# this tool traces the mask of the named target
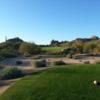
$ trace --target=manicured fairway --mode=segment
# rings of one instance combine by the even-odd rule
[[[42,50],[48,53],[57,53],[61,52],[61,50],[65,49],[62,47],[43,47]]]
[[[99,80],[100,80],[100,65],[68,65],[58,68],[50,69],[46,71],[30,76],[28,76],[19,81],[13,86],[6,91],[0,98],[0,100],[100,100],[100,86],[94,86],[92,83],[92,81],[96,79]]]

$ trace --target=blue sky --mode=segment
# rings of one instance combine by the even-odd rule
[[[100,0],[0,0],[0,41],[4,41],[6,35],[8,38],[19,37],[30,42],[34,42],[40,44],[45,44],[49,43],[52,39],[61,40],[72,40],[78,37],[90,37],[94,35],[100,36]]]

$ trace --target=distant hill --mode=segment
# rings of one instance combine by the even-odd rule
[[[89,38],[78,38],[74,40],[70,41],[61,41],[61,42],[57,40],[52,40],[50,44],[51,45],[58,45],[58,46],[65,43],[68,43],[79,42],[77,41],[81,42],[85,42],[83,43],[87,42],[98,41],[100,41],[100,38],[97,36],[93,36]]]
[[[16,43],[20,43],[25,42],[23,40],[18,37],[14,37],[16,38],[8,39],[7,42]]]
[[[14,37],[16,38],[9,39],[4,42],[0,43],[0,55],[1,59],[10,58],[15,57],[22,56],[26,53],[27,54],[35,54],[40,53],[41,49],[42,48],[38,48],[40,47],[38,46],[33,43],[26,42],[19,38],[20,37]]]
[[[20,45],[24,42],[23,40],[18,37],[14,37],[16,38],[9,39],[4,42],[0,43],[0,59],[5,58],[7,58],[16,57],[20,55],[19,50]]]
[[[89,38],[78,38],[71,42],[79,41],[84,42],[86,42],[96,41],[100,40],[100,38],[96,36],[93,36]]]

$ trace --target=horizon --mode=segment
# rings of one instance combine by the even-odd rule
[[[100,1],[98,0],[83,0],[85,1],[79,0],[49,0],[51,1],[43,0],[8,0],[2,0],[4,1],[0,1],[0,10],[1,14],[0,19],[0,42],[6,41],[5,40],[5,36],[9,37],[7,38],[19,37],[25,41],[34,42],[37,44],[49,44],[51,40],[55,40],[62,41],[66,40],[70,41],[75,39],[78,38],[88,38],[95,35],[99,37],[100,37],[100,11]]]
[[[49,44],[39,44],[34,41],[27,41],[19,37],[15,37],[9,38],[6,36],[5,35],[5,40],[1,42],[0,43],[4,42],[11,39],[18,38],[26,42],[32,42],[38,45],[49,45],[50,44],[52,40],[47,43]],[[90,37],[83,37],[85,38],[79,37],[75,38],[72,40],[62,40],[60,41],[56,39],[53,39],[53,40],[61,42],[64,41],[69,41],[70,42],[79,38],[84,39],[88,39],[94,37],[92,36]],[[100,40],[100,37],[96,35],[93,35],[99,38]]]

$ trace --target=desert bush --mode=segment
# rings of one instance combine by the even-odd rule
[[[32,59],[37,59],[35,60],[39,59],[42,59],[44,57],[41,55],[37,55],[39,56],[33,56]]]
[[[0,69],[3,69],[5,67],[2,65],[0,65]]]
[[[23,75],[22,71],[14,67],[15,68],[8,68],[4,69],[0,76],[1,79],[10,79],[17,78],[23,76]]]
[[[41,48],[35,44],[33,43],[23,42],[20,46],[19,48],[19,52],[25,56],[30,56],[34,54],[40,54],[41,52]]]
[[[72,58],[72,54],[69,54],[65,57],[69,58]]]
[[[77,55],[73,55],[73,59],[79,59],[79,57]]]
[[[16,61],[16,65],[20,65],[24,63],[21,61]]]
[[[100,64],[100,61],[97,61],[94,63],[99,64]]]
[[[56,61],[55,60],[54,65],[65,65],[67,64],[63,61]]]
[[[47,65],[47,64],[46,60],[36,60],[38,61],[34,61],[35,68],[36,67],[46,67]]]
[[[84,64],[90,64],[90,61],[84,61]]]

